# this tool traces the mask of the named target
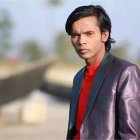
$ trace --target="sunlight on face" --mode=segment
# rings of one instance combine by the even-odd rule
[[[72,26],[71,41],[76,51],[80,57],[86,60],[86,62],[99,63],[100,59],[101,58],[102,58],[105,53],[105,42],[107,41],[108,37],[108,33],[104,32],[102,34],[98,25],[97,18],[94,16],[90,16],[78,20],[74,22]]]

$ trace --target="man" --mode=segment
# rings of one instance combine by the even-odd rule
[[[74,78],[71,98],[70,107],[69,123],[68,126],[67,139],[71,139],[76,140],[76,139],[85,140],[113,140],[117,139],[126,140],[140,140],[140,72],[139,68],[135,65],[114,56],[109,53],[111,47],[111,43],[114,43],[114,41],[111,37],[111,22],[109,17],[103,8],[100,6],[88,5],[90,6],[82,6],[75,9],[70,15],[67,20],[66,25],[66,31],[71,37],[71,41],[78,55],[85,60],[86,66],[79,71]]]

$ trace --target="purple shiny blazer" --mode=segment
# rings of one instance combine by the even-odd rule
[[[118,58],[114,56],[107,52],[102,62],[96,75],[95,79],[90,95],[84,120],[81,127],[80,132],[80,136],[81,140],[140,140],[140,71],[137,66],[126,61]],[[77,106],[81,85],[83,77],[85,70],[85,66],[77,73],[74,79],[70,104],[70,110],[67,137],[68,140],[72,139],[76,133],[75,126],[75,119],[77,110]]]

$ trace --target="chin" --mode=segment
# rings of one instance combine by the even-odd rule
[[[80,57],[81,58],[85,60],[90,59],[90,57],[85,55],[79,55]]]

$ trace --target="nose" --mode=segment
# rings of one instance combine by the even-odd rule
[[[81,34],[79,37],[79,42],[78,40],[79,45],[87,44],[86,43],[84,35]]]

